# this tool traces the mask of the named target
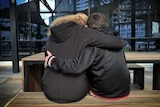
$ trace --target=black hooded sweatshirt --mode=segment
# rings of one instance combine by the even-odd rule
[[[123,49],[102,49],[94,47],[87,47],[80,55],[78,58],[72,59],[61,59],[55,58],[54,61],[50,64],[53,69],[61,71],[65,73],[72,73],[76,74],[81,73],[86,71],[88,74],[89,82],[91,86],[90,89],[97,95],[106,98],[120,98],[124,97],[128,95],[130,91],[130,74],[127,66],[126,59],[124,54]],[[112,34],[116,35],[114,32],[114,31],[107,27],[103,27],[95,29],[106,34]]]

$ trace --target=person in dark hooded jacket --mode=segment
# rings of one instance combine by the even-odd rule
[[[93,29],[86,27],[85,26],[88,19],[88,18],[85,14],[79,13],[78,14],[70,15],[63,16],[58,18],[52,23],[48,33],[49,37],[46,46],[46,50],[50,51],[50,52],[58,58],[62,58],[69,59],[78,57],[81,52],[88,46],[93,46],[105,48],[116,49],[120,49],[124,46],[126,42],[118,37],[116,37],[111,34],[105,34],[101,32],[101,33]],[[86,73],[87,72],[78,73],[80,74],[66,74],[61,72],[61,71],[53,69],[52,67],[46,66],[42,79],[42,86],[44,93],[48,99],[55,102],[62,103],[66,103],[78,101],[85,97],[88,92],[89,88],[88,83],[88,79]],[[52,57],[51,60],[54,56],[50,56]]]

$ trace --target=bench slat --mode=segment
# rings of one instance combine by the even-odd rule
[[[160,97],[160,91],[159,90],[147,91],[141,90],[137,90],[139,91],[132,91],[130,92],[130,96],[128,97],[150,97],[152,96],[157,97],[155,96]],[[15,97],[18,98],[46,98],[43,92],[21,92]]]
[[[137,104],[142,103],[160,103],[159,101],[160,99],[159,99],[160,97],[131,97],[123,99],[117,100],[106,100],[95,98],[93,98],[95,99],[91,98],[91,96],[86,96],[85,99],[78,102],[73,103],[69,103],[69,104],[74,105],[83,105],[88,104],[93,105],[91,104],[95,105],[99,105],[116,103],[118,104],[123,103],[121,104],[126,103],[136,103],[134,104],[139,103]],[[52,102],[47,99],[43,98],[35,99],[29,98],[31,99],[15,99],[13,103],[12,102],[13,106],[15,104],[19,104],[17,105],[21,104],[26,105],[31,104],[35,105],[40,104],[50,104],[54,105],[52,104],[57,105],[57,104],[59,105],[58,103]],[[65,105],[67,104],[62,104]]]
[[[126,98],[118,100],[106,100],[92,97],[92,96],[87,95],[85,98],[80,101],[72,103],[66,104],[60,104],[53,102],[49,100],[44,96],[43,92],[22,92],[17,95],[6,107],[59,107],[63,106],[68,107],[76,107],[74,106],[81,107],[96,107],[117,106],[150,106],[148,105],[152,106],[157,107],[155,106],[160,106],[160,91],[158,90],[154,90],[156,91],[131,91],[130,95]]]
[[[136,64],[129,63],[127,64],[128,68],[145,68],[143,66]]]

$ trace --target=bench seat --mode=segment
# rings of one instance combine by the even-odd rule
[[[63,107],[61,106],[66,107],[109,107],[107,106],[114,107],[150,107],[159,107],[160,105],[160,90],[148,91],[141,90],[137,90],[135,91],[131,91],[130,95],[126,98],[121,99],[117,100],[107,100],[93,97],[89,95],[88,95],[83,99],[77,102],[71,103],[61,104],[53,102],[47,99],[43,93],[44,92],[21,92],[15,96],[12,100],[8,102],[5,107]]]

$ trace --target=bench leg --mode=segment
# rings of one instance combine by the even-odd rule
[[[34,92],[38,92],[42,91],[41,85],[42,87],[41,83],[41,79],[43,74],[44,69],[44,65],[42,64],[32,64],[34,65],[30,65],[28,68],[28,84],[29,82],[28,87],[28,91]]]
[[[144,88],[144,68],[138,68],[140,69],[135,69],[134,72],[133,79],[133,83],[138,85],[139,87],[140,85],[140,89],[143,90]]]
[[[160,63],[154,63],[153,68],[153,90],[160,90]]]

